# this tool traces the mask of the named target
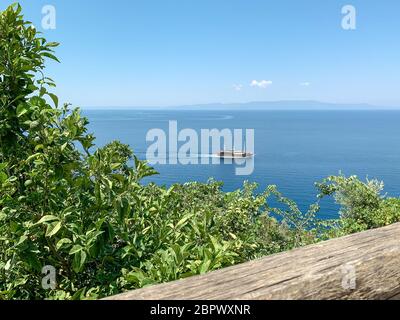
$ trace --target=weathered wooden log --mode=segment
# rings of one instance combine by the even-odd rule
[[[400,223],[393,225],[331,240],[286,252],[269,256],[261,259],[198,276],[128,292],[108,298],[114,300],[175,300],[179,299],[192,300],[202,299],[206,300],[299,299],[400,299]]]

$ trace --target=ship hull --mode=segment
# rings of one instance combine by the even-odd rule
[[[220,151],[222,152],[218,152],[216,155],[221,158],[235,159],[239,158],[240,159],[249,158],[253,157],[253,153],[243,152]]]

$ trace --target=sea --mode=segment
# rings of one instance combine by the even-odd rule
[[[244,135],[247,129],[254,129],[254,171],[248,176],[237,175],[237,163],[226,163],[222,160],[212,164],[213,153],[205,154],[200,150],[192,156],[199,157],[199,164],[166,163],[153,165],[160,174],[145,179],[143,183],[154,182],[161,185],[169,186],[175,183],[183,183],[191,181],[205,182],[211,178],[223,182],[224,191],[233,191],[243,186],[244,181],[257,182],[259,193],[269,185],[276,185],[283,195],[295,201],[300,209],[304,212],[315,202],[318,191],[314,184],[331,175],[356,175],[362,179],[378,179],[385,183],[384,194],[396,197],[400,196],[400,111],[392,110],[319,110],[197,110],[161,109],[124,109],[123,108],[84,109],[83,114],[90,120],[89,131],[96,136],[96,147],[101,147],[113,140],[117,140],[130,146],[139,158],[145,160],[148,149],[155,142],[146,140],[147,135],[154,129],[161,129],[168,138],[170,121],[175,121],[179,133],[182,129],[193,129],[201,140],[201,129],[235,130],[242,129]],[[339,217],[339,207],[332,198],[327,198],[321,202],[321,210],[317,215],[322,219],[334,219]],[[203,157],[210,157],[210,164],[200,164]],[[171,148],[167,145],[167,154]],[[184,143],[179,141],[178,147]]]

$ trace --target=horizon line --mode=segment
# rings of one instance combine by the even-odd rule
[[[213,108],[213,109],[234,107],[235,108],[242,106],[248,106],[259,109],[276,108],[276,110],[309,110],[307,109],[316,110],[329,110],[326,108],[340,108],[340,110],[354,110],[354,108],[361,110],[389,110],[400,109],[400,105],[381,105],[362,102],[360,103],[350,103],[324,102],[316,100],[261,100],[259,101],[237,102],[223,102],[201,103],[186,104],[166,105],[142,105],[144,106],[136,105],[114,105],[116,106],[108,105],[100,106],[88,105],[80,107],[83,109],[158,109],[172,109],[177,108],[181,109],[188,108],[186,109],[195,108]],[[312,104],[309,106],[302,106],[298,104],[305,104],[303,103]],[[285,106],[282,104],[297,104],[295,105],[289,105]],[[265,107],[261,105],[265,103]],[[259,106],[253,106],[257,104]]]

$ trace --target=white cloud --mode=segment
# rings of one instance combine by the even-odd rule
[[[304,86],[307,87],[311,85],[311,83],[309,82],[302,82],[301,81],[300,86]]]
[[[262,81],[253,80],[250,84],[251,87],[257,87],[265,89],[266,88],[271,85],[272,85],[272,81],[268,80],[260,80]]]
[[[241,91],[243,87],[243,85],[239,84],[234,84],[233,87],[235,91]]]

